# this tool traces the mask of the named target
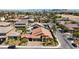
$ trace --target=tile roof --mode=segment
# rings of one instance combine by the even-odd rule
[[[46,29],[42,27],[38,27],[40,28],[37,28],[32,31],[32,35],[33,35],[40,36],[38,35],[45,36],[51,38],[52,38],[52,36],[49,30]]]
[[[10,27],[0,27],[0,33],[6,33],[15,28],[12,26],[8,26]]]
[[[0,27],[10,25],[10,23],[6,22],[0,22]]]
[[[34,29],[32,32],[32,34],[26,34],[21,36],[23,39],[23,37],[30,38],[40,38],[41,36],[44,37],[53,38],[49,30],[46,29],[42,27],[41,27]]]
[[[24,38],[22,37],[29,38],[40,38],[40,36],[36,36],[29,34],[25,34],[20,37]]]
[[[79,26],[76,24],[65,24],[66,27],[70,29],[77,28],[79,28]]]
[[[12,34],[11,32],[9,36],[20,36],[20,33],[16,32],[12,32]]]

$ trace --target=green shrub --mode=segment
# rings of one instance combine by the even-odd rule
[[[79,32],[75,32],[74,31],[73,36],[78,37],[79,37]]]
[[[58,44],[58,43],[55,39],[55,41],[52,39],[48,39],[48,41],[44,42],[43,45],[46,46],[57,46]]]
[[[21,43],[25,43],[29,41],[25,38],[22,38],[21,41]]]

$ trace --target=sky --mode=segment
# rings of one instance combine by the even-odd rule
[[[0,9],[79,9],[79,1],[77,0],[0,0]]]

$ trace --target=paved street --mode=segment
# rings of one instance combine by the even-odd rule
[[[71,44],[67,39],[67,38],[63,36],[63,34],[58,31],[56,31],[56,35],[61,44],[61,47],[59,48],[69,49],[73,49],[74,48]]]
[[[73,49],[76,48],[72,46],[71,41],[68,40],[67,37],[64,36],[63,33],[62,33],[57,29],[56,33],[55,34],[59,41],[61,45],[59,48],[60,49]],[[48,25],[51,27],[51,24]]]

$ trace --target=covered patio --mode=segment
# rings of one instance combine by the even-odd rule
[[[40,36],[36,36],[29,34],[25,34],[20,37],[22,38],[26,38],[30,41],[43,41],[41,40],[40,40]]]

